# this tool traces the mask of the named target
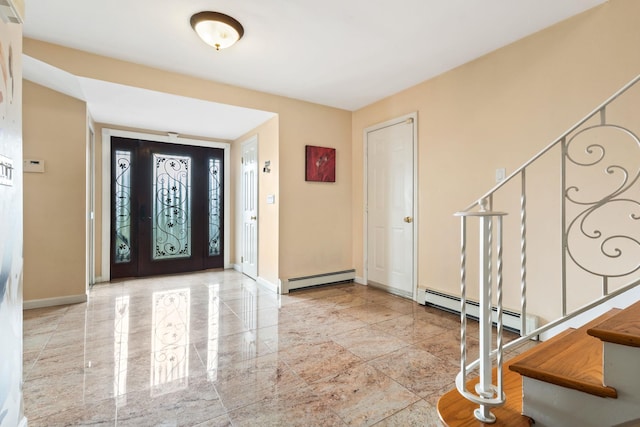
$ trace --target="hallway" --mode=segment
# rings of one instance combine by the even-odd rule
[[[131,280],[95,286],[84,304],[28,310],[24,312],[24,388],[25,412],[31,426],[93,425],[172,426],[314,426],[375,425],[379,426],[440,425],[435,409],[438,398],[453,386],[459,363],[459,316],[408,301],[367,286],[350,283],[299,291],[286,295],[277,295],[256,285],[254,281],[232,270]],[[471,338],[472,356],[478,342]]]

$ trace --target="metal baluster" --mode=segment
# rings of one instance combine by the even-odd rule
[[[502,273],[503,261],[502,256],[503,248],[502,244],[503,238],[503,217],[498,215],[497,219],[498,223],[497,232],[497,264],[496,268],[497,272],[496,284],[497,290],[497,381],[498,389],[497,394],[500,398],[503,394],[503,324],[502,320],[503,314],[503,306],[502,302],[503,296],[503,280]]]
[[[526,269],[527,256],[526,251],[527,247],[526,234],[527,230],[526,225],[527,216],[526,207],[527,202],[526,193],[526,169],[523,169],[521,173],[521,195],[520,202],[521,206],[520,219],[520,247],[521,251],[520,256],[521,296],[521,328],[520,335],[523,336],[526,334],[527,298],[527,267]]]
[[[562,260],[561,271],[561,296],[562,316],[565,316],[567,311],[566,291],[567,285],[567,274],[566,270],[567,260],[567,235],[566,212],[566,194],[567,190],[566,185],[566,167],[567,145],[566,137],[561,139],[561,183],[562,195],[561,210],[562,232],[562,252],[561,256]]]
[[[491,240],[491,217],[487,216],[480,216],[480,235],[479,235],[481,247],[480,254],[480,269],[479,273],[480,285],[480,339],[480,380],[476,387],[476,391],[480,397],[491,399],[494,394],[492,386],[492,380],[491,373],[492,369],[491,350],[491,328],[492,324],[491,319],[491,251],[490,246]],[[491,423],[495,422],[496,418],[490,411],[490,407],[480,403],[480,407],[474,411],[475,417],[479,420],[486,423]],[[488,199],[483,199],[480,203],[480,212],[487,212]]]
[[[461,367],[462,383],[466,391],[466,329],[467,325],[466,310],[466,220],[467,220],[465,216],[461,216],[461,293],[461,350]]]

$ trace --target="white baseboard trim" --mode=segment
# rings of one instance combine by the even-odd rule
[[[87,294],[81,294],[79,295],[73,295],[69,296],[39,299],[23,301],[23,309],[33,309],[38,308],[72,304],[82,303],[87,301]]]
[[[426,305],[426,294],[427,290],[424,288],[418,288],[417,291],[416,297],[416,301],[417,303],[422,305]]]
[[[289,280],[282,281],[283,289],[281,289],[281,293],[285,294],[292,290],[307,287],[343,282],[353,281],[355,277],[355,269],[326,273],[287,279]]]
[[[239,272],[242,273],[242,266],[238,264],[232,264],[232,267],[234,270]]]
[[[354,281],[356,283],[363,285],[367,285],[367,284],[364,279],[364,278],[359,276],[355,276]]]
[[[421,293],[424,293],[424,298],[425,304],[433,305],[451,312],[460,313],[461,307],[461,301],[460,297],[443,293],[430,289],[418,289],[418,301],[420,304]],[[503,323],[504,327],[514,331],[520,331],[521,327],[521,313],[509,310],[503,310]],[[474,318],[479,318],[479,303],[467,300],[466,307],[467,315]],[[532,331],[538,327],[538,317],[536,316],[527,314],[527,318],[526,327],[527,331]],[[497,321],[497,307],[492,307],[492,319],[495,324]]]
[[[257,277],[256,282],[257,284],[262,286],[275,293],[278,293],[279,289],[279,285],[274,284],[267,280],[261,277]]]
[[[94,284],[102,283],[107,282],[109,282],[109,279],[105,278],[101,276],[94,278]]]
[[[613,298],[612,299],[554,327],[545,332],[541,333],[537,338],[541,341],[545,341],[570,327],[578,328],[591,321],[613,308],[618,308],[623,309],[640,299],[640,286],[631,289]],[[423,289],[419,288],[417,302],[421,304],[428,304],[433,305],[451,312],[459,313],[461,304],[459,297],[428,289]],[[504,310],[503,319],[504,325],[510,329],[520,331],[521,326],[520,313],[508,310]],[[527,319],[526,326],[527,332],[534,330],[540,326],[538,317],[527,313]],[[469,316],[477,318],[479,315],[478,304],[473,301],[467,301],[467,312]],[[496,308],[494,307],[492,315],[495,323]]]
[[[20,421],[18,425],[18,427],[27,427],[28,425],[28,421],[26,417],[23,417]]]

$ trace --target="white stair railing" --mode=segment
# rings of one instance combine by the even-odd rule
[[[456,388],[466,398],[480,406],[474,413],[477,419],[485,423],[496,422],[490,408],[504,404],[502,373],[504,352],[567,321],[640,284],[640,155],[640,139],[629,126],[640,123],[635,116],[640,100],[631,109],[626,103],[615,109],[616,115],[622,113],[617,124],[607,113],[611,104],[636,85],[640,79],[639,75],[522,166],[464,210],[455,214],[461,219],[461,368],[456,380]],[[561,312],[559,317],[534,330],[527,331],[527,300],[529,291],[527,269],[528,254],[527,233],[528,212],[527,199],[527,174],[541,158],[551,156],[558,146],[560,154],[560,193],[561,255],[560,278]],[[503,345],[502,307],[503,291],[502,263],[503,241],[503,218],[506,213],[493,211],[494,195],[501,194],[506,185],[518,181],[520,213],[519,232],[521,338]],[[478,279],[480,314],[479,359],[467,364],[467,259],[468,255],[467,238],[469,232],[467,218],[479,218],[479,272]],[[570,268],[601,282],[601,296],[589,303],[572,310],[568,309],[567,293]],[[469,375],[477,368],[480,378],[475,390],[470,392],[466,386]],[[497,311],[495,348],[492,348],[492,312],[494,301]],[[597,184],[584,170],[598,172],[604,179]],[[491,384],[494,359],[497,370],[496,384]],[[597,253],[584,254],[584,248],[592,245]],[[616,290],[610,290],[610,281],[616,279]],[[615,151],[627,144],[621,155]],[[607,159],[609,149],[614,160]],[[590,198],[590,190],[597,195]]]

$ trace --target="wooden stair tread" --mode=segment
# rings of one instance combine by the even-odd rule
[[[454,388],[442,396],[438,401],[437,408],[440,419],[447,427],[478,427],[485,426],[508,427],[530,427],[533,423],[532,419],[522,414],[522,381],[520,375],[507,369],[509,364],[519,360],[525,355],[521,355],[504,363],[503,370],[504,391],[507,399],[503,406],[492,408],[491,412],[498,418],[495,423],[489,424],[478,421],[474,415],[474,410],[478,408],[478,405],[466,399]],[[474,390],[475,385],[479,382],[479,378],[475,378],[467,382],[467,389]],[[496,384],[497,369],[493,369],[493,384]]]
[[[602,342],[587,334],[588,330],[602,323],[621,311],[617,309],[613,309],[578,329],[570,329],[537,346],[524,357],[517,362],[511,364],[509,369],[528,377],[565,387],[574,389],[602,397],[617,398],[617,392],[614,388],[603,385],[603,361]]]
[[[640,347],[640,301],[618,313],[614,316],[591,328],[586,332],[590,335],[598,338],[604,341],[624,345],[636,347]]]

